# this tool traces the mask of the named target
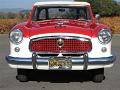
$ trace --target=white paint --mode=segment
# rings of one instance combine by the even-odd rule
[[[33,69],[33,66],[31,65],[17,65],[17,68],[26,69]]]
[[[81,2],[67,1],[49,1],[45,2],[37,2],[33,5],[36,6],[86,6],[91,4],[87,2]]]
[[[95,58],[108,57],[112,56],[111,51],[111,41],[110,43],[105,45],[100,43],[98,39],[99,38],[93,38],[91,39],[92,45],[92,51],[88,53],[88,56],[91,58]],[[102,50],[101,52],[102,47],[106,47],[107,49],[107,51],[103,53]]]
[[[27,58],[31,58],[32,56],[32,54],[29,50],[29,45],[30,39],[28,38],[23,38],[23,40],[21,44],[17,45],[14,44],[10,42],[10,55],[8,56],[16,57]],[[19,52],[15,52],[15,47],[19,47],[20,49],[20,51]]]
[[[21,44],[17,45],[16,45],[12,43],[10,43],[10,47],[11,51],[10,49],[10,55],[8,55],[14,57],[27,58],[31,58],[32,56],[32,52],[29,51],[29,44],[30,40],[31,39],[32,39],[35,38],[39,38],[49,36],[64,36],[69,37],[69,36],[73,37],[71,36],[75,37],[74,36],[78,37],[87,38],[91,39],[92,45],[92,51],[88,52],[89,59],[90,58],[95,58],[108,57],[112,56],[111,51],[111,41],[110,43],[105,45],[101,44],[100,45],[100,41],[99,43],[97,36],[96,38],[92,38],[89,36],[80,34],[76,34],[72,33],[73,34],[69,33],[46,33],[48,34],[43,34],[35,35],[31,37],[30,38],[29,40],[29,38],[24,38]],[[107,49],[108,50],[104,53],[101,51],[102,47],[106,47]],[[20,52],[15,52],[15,47],[19,47],[20,48]]]
[[[36,67],[38,68],[36,69],[43,70],[49,70],[49,66],[47,65],[41,65]]]
[[[109,64],[111,65],[90,65],[88,66],[88,70],[94,69],[105,68],[109,68],[113,66],[113,64]]]
[[[109,64],[111,65],[88,65],[88,70],[94,69],[105,68],[109,68],[113,66],[113,64]],[[10,64],[8,65],[12,68],[16,68],[27,69],[33,69],[32,65],[16,65]],[[40,65],[36,67],[38,68],[36,69],[41,70],[49,70],[49,66],[47,65]],[[72,70],[83,70],[83,65],[78,65],[76,66],[72,66]]]
[[[17,65],[9,64],[8,63],[9,67],[14,68],[18,68]]]
[[[83,70],[84,67],[81,65],[77,66],[79,65],[75,66],[72,66],[72,70]]]

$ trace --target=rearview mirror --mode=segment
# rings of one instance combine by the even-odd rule
[[[60,8],[59,11],[60,12],[65,12],[65,9],[64,8]]]

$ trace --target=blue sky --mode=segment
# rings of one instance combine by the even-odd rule
[[[0,8],[21,8],[30,9],[32,6],[32,4],[38,1],[51,1],[49,0],[0,0]],[[120,1],[120,0],[116,0],[116,1]],[[71,0],[67,0],[69,1]],[[54,0],[52,0],[52,1],[53,1]],[[58,1],[59,0],[57,0],[57,1]]]

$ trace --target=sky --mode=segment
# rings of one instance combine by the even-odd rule
[[[0,0],[0,10],[1,8],[24,8],[24,9],[31,9],[32,6],[34,2],[34,3],[38,1],[50,1],[50,0]],[[72,1],[72,0],[66,0],[66,1]],[[58,0],[54,0],[54,1],[58,1]],[[120,0],[116,0],[116,1],[120,1]],[[53,0],[52,0],[53,1]],[[65,1],[65,0],[64,1]]]

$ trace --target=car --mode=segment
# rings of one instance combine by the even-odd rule
[[[10,53],[6,58],[6,59],[8,63],[11,68],[16,68],[17,70],[17,79],[22,82],[28,81],[28,76],[30,72],[30,71],[41,70],[48,70],[46,71],[55,70],[61,70],[68,71],[70,70],[91,71],[92,75],[92,80],[95,82],[101,82],[103,81],[105,77],[104,72],[104,68],[109,68],[113,66],[116,59],[116,56],[111,53],[112,33],[111,29],[105,25],[101,24],[97,21],[99,16],[97,13],[96,18],[93,13],[91,8],[90,3],[86,2],[64,1],[49,1],[45,2],[36,2],[33,6],[32,10],[30,13],[29,19],[27,22],[21,23],[13,27],[9,35],[10,45]]]

